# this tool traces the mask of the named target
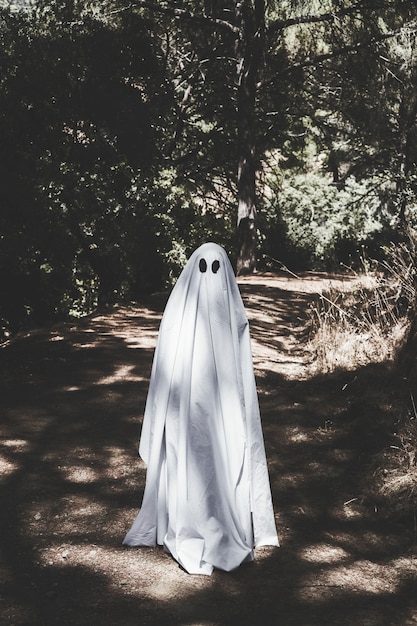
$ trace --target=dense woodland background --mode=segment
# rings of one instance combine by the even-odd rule
[[[84,0],[9,2],[0,3],[1,63],[0,88],[0,282],[0,339],[11,337],[21,329],[91,312],[95,307],[132,300],[172,284],[193,248],[210,239],[224,246],[241,274],[259,268],[302,270],[355,268],[367,258],[385,263],[392,249],[407,245],[413,268],[412,234],[417,222],[417,7],[413,1],[284,0],[198,1],[94,1]]]

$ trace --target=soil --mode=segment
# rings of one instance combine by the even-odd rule
[[[159,323],[167,295],[157,295],[141,303],[98,313],[77,321],[23,334],[0,347],[0,505],[0,624],[33,625],[161,625],[206,626],[262,625],[303,626],[349,625],[372,626],[417,624],[417,552],[413,519],[388,516],[382,503],[371,497],[366,486],[372,478],[372,457],[389,444],[390,398],[385,385],[390,376],[389,365],[381,364],[325,376],[313,376],[313,355],[309,347],[309,309],[319,291],[352,278],[310,274],[297,279],[284,275],[260,274],[238,280],[250,322],[254,362],[280,547],[256,548],[254,562],[229,573],[215,570],[211,577],[188,575],[161,549],[130,549],[120,545],[141,504],[146,471],[136,452]]]

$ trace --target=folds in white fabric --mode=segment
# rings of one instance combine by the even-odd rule
[[[248,323],[233,271],[223,249],[212,243],[202,246],[194,252],[172,292],[162,319],[152,370],[139,450],[147,466],[146,485],[141,509],[123,543],[132,546],[146,546],[163,545],[188,573],[211,574],[213,567],[229,571],[252,558],[255,545],[278,545],[252,361]]]

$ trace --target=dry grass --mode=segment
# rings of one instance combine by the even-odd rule
[[[339,369],[354,370],[370,363],[387,361],[394,358],[408,328],[408,319],[406,315],[399,314],[392,293],[388,292],[385,277],[367,275],[353,283],[346,283],[346,290],[337,289],[321,295],[311,309],[312,333],[310,348],[314,355],[314,365],[315,373],[329,373]]]
[[[416,314],[417,286],[416,245],[411,241],[409,245],[402,244],[391,249],[389,259],[379,266],[373,273],[365,272],[354,281],[347,281],[343,288],[332,288],[319,296],[311,308],[311,321],[312,335],[309,347],[313,353],[313,367],[315,373],[330,373],[341,369],[355,371],[373,363],[391,362],[393,377],[377,389],[379,400],[383,394],[390,409],[392,431],[390,435],[392,443],[372,459],[373,473],[366,490],[375,498],[376,505],[387,513],[412,514],[414,519],[415,537],[417,543],[417,400],[413,383],[397,372],[395,359],[404,343],[411,319]],[[372,383],[369,383],[368,396],[372,395]],[[361,377],[366,377],[365,369]]]
[[[391,248],[389,259],[379,266],[378,271],[365,271],[354,281],[347,281],[341,289],[340,285],[320,295],[311,309],[312,338],[310,344],[316,373],[329,373],[339,369],[354,370],[370,363],[383,362],[394,359],[409,327],[410,311],[414,310],[417,294],[417,269],[415,263],[414,251],[407,246],[403,245]]]
[[[415,542],[417,542],[417,416],[415,400],[412,392],[409,392],[408,403],[403,402],[396,407],[396,418],[395,431],[392,438],[393,443],[374,459],[373,487],[373,493],[377,500],[389,514],[393,512],[401,514],[412,512],[414,520],[414,526]]]

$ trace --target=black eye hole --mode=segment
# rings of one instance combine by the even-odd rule
[[[204,273],[205,272],[207,271],[207,263],[205,259],[203,257],[201,260],[200,258],[199,266],[200,272]]]
[[[213,273],[217,273],[220,267],[220,262],[218,260],[214,260],[212,264],[212,271]]]

